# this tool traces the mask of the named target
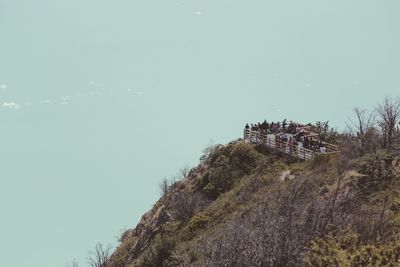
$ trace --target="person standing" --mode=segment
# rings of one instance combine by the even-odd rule
[[[308,136],[305,136],[304,139],[304,148],[309,149],[310,144],[310,140]]]

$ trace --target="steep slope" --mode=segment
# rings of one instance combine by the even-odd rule
[[[400,224],[400,159],[385,152],[367,155],[358,159],[348,159],[341,155],[320,156],[312,161],[299,161],[276,153],[263,146],[233,142],[227,145],[213,147],[202,158],[199,166],[191,170],[186,178],[171,185],[168,191],[141,220],[135,229],[126,231],[121,238],[121,243],[112,256],[107,265],[111,267],[134,266],[399,266],[400,254],[399,230]]]

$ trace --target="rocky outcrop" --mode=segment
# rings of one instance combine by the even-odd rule
[[[171,184],[168,193],[161,197],[156,203],[151,210],[144,214],[135,228],[126,232],[121,239],[122,242],[120,246],[110,258],[107,267],[117,267],[121,266],[119,253],[122,252],[129,257],[124,257],[124,267],[128,263],[132,263],[136,261],[143,252],[148,249],[152,241],[157,234],[162,234],[166,226],[173,221],[170,209],[171,204],[175,197],[181,194],[185,191],[188,191],[192,189],[194,181],[201,173],[204,166],[200,165],[199,167],[191,169],[187,177],[180,181],[175,182]],[[122,248],[122,246],[126,246],[129,243],[129,247]],[[128,240],[133,240],[133,242],[128,242]]]

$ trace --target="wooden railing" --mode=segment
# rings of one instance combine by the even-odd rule
[[[400,153],[400,131],[397,130],[394,135],[393,138],[392,142],[393,140],[393,142],[392,146],[395,151],[399,151]]]
[[[250,129],[244,129],[244,141],[247,142],[257,144],[262,144],[273,149],[281,152],[285,154],[293,156],[303,160],[311,160],[317,155],[322,153],[305,148],[301,146],[292,144],[278,140],[274,134],[268,134],[264,132],[258,131],[253,131]],[[329,151],[323,154],[330,154],[338,152],[338,147],[334,145],[326,143],[322,143]]]

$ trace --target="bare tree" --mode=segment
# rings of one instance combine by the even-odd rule
[[[107,262],[110,256],[111,248],[111,246],[110,245],[104,246],[103,244],[99,243],[95,246],[95,250],[89,253],[91,254],[88,259],[88,263],[90,267],[105,267],[107,266]]]
[[[350,124],[348,127],[350,129],[351,133],[355,138],[358,142],[359,148],[359,154],[362,154],[366,152],[371,152],[376,150],[379,140],[379,135],[374,126],[375,122],[374,114],[366,110],[355,107],[353,110],[355,117],[355,119],[349,118]]]
[[[210,140],[209,144],[208,145],[202,152],[202,156],[200,158],[201,163],[209,163],[211,158],[211,157],[214,153],[221,145],[215,145],[213,141],[214,140]]]
[[[400,116],[400,99],[398,98],[394,100],[388,96],[386,96],[382,103],[378,104],[377,108],[376,108],[378,116],[379,116],[378,123],[381,129],[383,137],[382,144],[384,148],[389,148],[392,146],[393,136],[396,130],[396,125],[399,120]]]
[[[320,219],[320,213],[316,213],[311,200],[310,190],[317,190],[317,187],[305,179],[301,181],[292,181],[284,183],[279,182],[261,203],[226,224],[204,239],[199,245],[199,251],[203,257],[199,266],[297,266],[301,266],[304,253],[307,249],[309,243],[316,234],[315,229]]]
[[[182,180],[183,179],[187,178],[190,172],[191,168],[190,169],[189,165],[186,165],[180,169],[179,172],[179,176]]]
[[[178,220],[182,222],[186,222],[190,220],[194,215],[200,211],[205,207],[209,205],[210,201],[206,199],[202,193],[198,192],[187,192],[185,191],[175,196],[172,200],[169,205],[173,217]]]
[[[169,179],[165,177],[159,182],[159,186],[161,195],[164,196],[172,189],[172,190],[178,186],[181,180],[185,178],[189,175],[190,169],[191,168],[187,165],[186,165],[180,169],[177,175],[173,176]]]
[[[165,176],[159,183],[160,192],[162,196],[165,196],[167,193],[169,189],[170,183],[169,181]]]
[[[67,263],[67,267],[79,267],[78,261],[75,259],[73,260],[72,261],[72,262],[68,264]]]
[[[361,109],[357,107],[356,107],[352,109],[356,118],[354,119],[349,118],[352,127],[357,131],[357,135],[361,136],[360,137],[360,138],[364,138],[367,130],[374,125],[374,118],[373,113],[371,113],[364,109]]]

